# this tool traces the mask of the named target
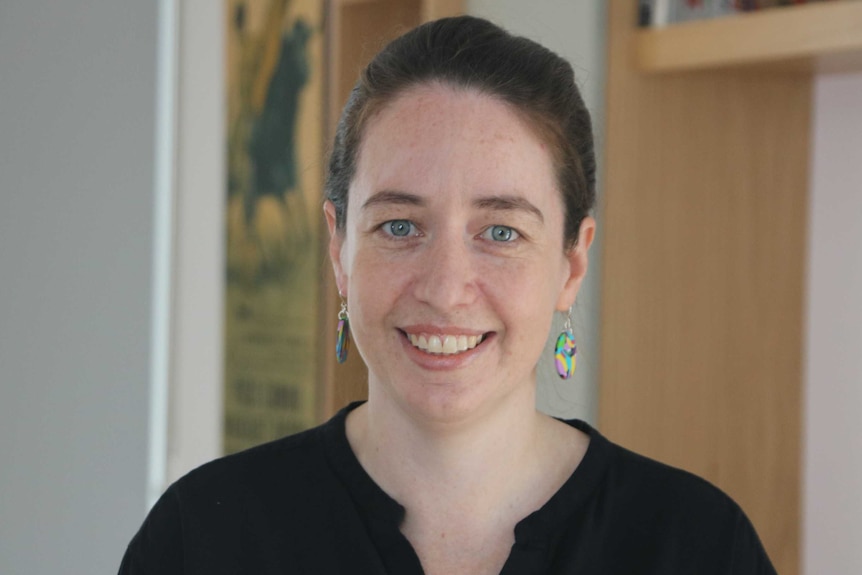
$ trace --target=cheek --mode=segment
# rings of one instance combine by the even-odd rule
[[[356,311],[356,320],[365,323],[377,322],[393,307],[394,303],[403,292],[410,277],[409,267],[402,265],[394,265],[370,250],[360,251],[352,253],[349,277],[350,291],[353,307]],[[351,312],[351,320],[355,316]],[[363,326],[357,326],[360,330]]]
[[[493,289],[504,289],[513,295],[517,294],[532,300],[543,299],[557,293],[566,280],[566,259],[562,256],[554,257],[542,250],[537,250],[527,256],[509,260],[491,261],[484,264],[478,275],[486,285],[493,286]]]
[[[508,316],[522,327],[537,327],[541,332],[546,319],[552,317],[561,286],[564,282],[561,265],[557,260],[551,262],[549,258],[538,257],[505,262],[501,265],[487,265],[479,275],[481,290],[500,310],[501,315]]]

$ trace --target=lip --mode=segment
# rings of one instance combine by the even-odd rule
[[[400,331],[410,334],[419,335],[423,333],[430,335],[457,335],[478,336],[489,332],[454,326],[437,326],[429,324],[416,324],[402,327],[401,326]]]
[[[442,371],[458,369],[472,362],[476,356],[485,350],[489,341],[494,340],[495,332],[484,332],[454,327],[442,328],[438,326],[409,326],[411,327],[398,329],[402,345],[408,357],[422,368],[434,371]],[[428,353],[412,345],[407,334],[417,334],[421,333],[440,335],[484,335],[482,342],[475,347],[460,353],[447,355]]]

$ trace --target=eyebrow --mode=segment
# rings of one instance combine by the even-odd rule
[[[474,207],[481,209],[490,209],[496,211],[522,211],[533,215],[544,224],[544,218],[542,212],[533,204],[523,197],[511,195],[494,195],[477,199],[473,203]],[[384,190],[374,194],[362,204],[362,210],[378,205],[399,205],[424,206],[426,203],[425,199],[417,195],[395,190]]]
[[[496,195],[478,199],[474,202],[474,206],[478,208],[488,209],[502,211],[521,211],[529,213],[537,217],[540,222],[544,223],[544,218],[542,212],[533,204],[523,197],[508,195]]]
[[[421,206],[425,205],[425,200],[421,197],[417,195],[399,191],[389,190],[384,190],[374,194],[363,203],[362,209],[366,209],[373,206],[382,204],[383,205],[391,204]]]

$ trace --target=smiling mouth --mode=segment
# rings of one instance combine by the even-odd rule
[[[453,355],[465,352],[474,348],[482,342],[486,335],[430,335],[424,333],[420,334],[406,334],[408,339],[413,346],[427,353],[438,355]]]

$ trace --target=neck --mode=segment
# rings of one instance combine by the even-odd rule
[[[363,466],[380,486],[408,509],[445,506],[478,508],[498,505],[500,501],[509,501],[535,478],[530,475],[541,468],[542,444],[547,445],[549,419],[535,410],[533,386],[524,386],[530,396],[513,398],[484,413],[452,421],[433,421],[419,418],[372,393],[368,403],[354,411],[348,420],[348,439]]]
[[[397,404],[374,394],[375,386],[370,386],[369,402],[353,411],[347,419],[347,435],[352,448],[363,467],[381,488],[405,507],[406,515],[399,529],[413,546],[427,573],[478,572],[499,573],[514,542],[516,523],[545,504],[567,479],[586,452],[588,438],[566,425],[535,411],[533,386],[521,386],[529,391],[518,397],[505,398],[484,413],[449,421],[422,418],[398,408]]]

